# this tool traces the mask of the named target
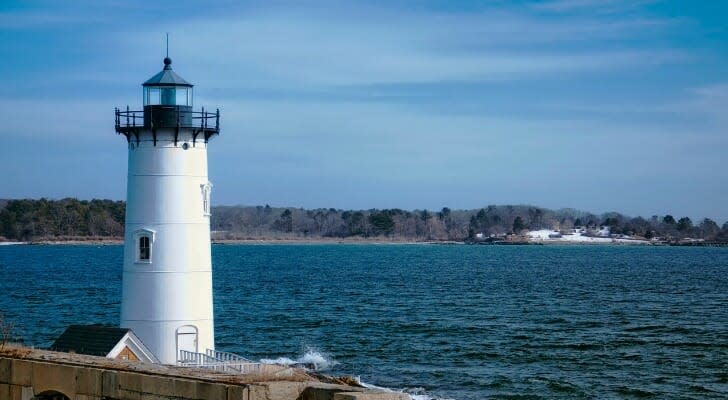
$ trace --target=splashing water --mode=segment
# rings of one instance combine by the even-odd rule
[[[273,364],[293,366],[313,366],[314,370],[319,371],[326,370],[338,364],[334,359],[318,350],[311,348],[307,348],[303,355],[295,359],[287,357],[280,357],[273,359],[261,359],[260,362],[266,364]],[[357,382],[366,388],[380,390],[385,392],[398,393],[404,393],[408,395],[411,400],[454,400],[452,399],[441,399],[425,394],[424,388],[417,388],[401,390],[395,390],[388,388],[370,384],[363,382],[356,376]]]
[[[287,357],[281,357],[274,359],[261,359],[260,362],[267,364],[293,365],[312,366],[314,370],[321,371],[329,369],[338,364],[333,358],[317,350],[308,347],[303,355],[295,359]]]

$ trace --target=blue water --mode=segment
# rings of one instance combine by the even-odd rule
[[[415,392],[426,398],[482,399],[491,398],[728,398],[728,248],[703,248],[563,246],[311,245],[213,245],[213,257],[217,347],[256,359],[285,357],[294,358],[318,350],[334,363],[328,373],[360,375],[363,382]],[[48,346],[70,323],[118,323],[119,314],[122,250],[121,246],[1,246],[0,251],[0,310],[15,326],[15,332],[27,345]]]

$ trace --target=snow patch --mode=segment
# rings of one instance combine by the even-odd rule
[[[527,233],[528,238],[535,241],[554,242],[592,243],[649,243],[643,240],[634,239],[628,236],[616,237],[614,238],[610,237],[610,231],[607,227],[592,231],[592,235],[588,235],[585,229],[573,229],[566,233],[561,233],[557,231],[546,229],[531,231]]]

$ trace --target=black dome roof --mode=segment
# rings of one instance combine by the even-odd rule
[[[193,85],[188,82],[180,76],[173,71],[171,66],[172,60],[167,56],[164,60],[165,65],[162,71],[161,71],[145,82],[144,81],[143,86],[181,86],[192,87]]]

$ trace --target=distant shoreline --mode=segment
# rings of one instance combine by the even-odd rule
[[[657,242],[728,242],[728,221],[722,225],[708,218],[693,222],[690,218],[667,215],[647,218],[626,216],[615,212],[604,213],[600,215],[572,209],[553,210],[529,205],[490,205],[477,209],[460,210],[444,207],[439,211],[390,209],[348,210],[329,208],[308,209],[291,207],[250,206],[214,206],[210,220],[210,234],[215,243],[444,243],[507,241],[499,244],[511,245],[515,242],[543,240],[543,244],[563,244],[567,241],[611,243],[612,239]],[[101,245],[122,243],[124,236],[126,202],[99,199],[81,200],[70,198],[54,200],[43,199],[0,199],[0,241],[29,241],[35,244],[84,244]]]
[[[693,247],[728,247],[728,243],[714,242],[673,243],[663,242],[654,242],[637,240],[623,241],[580,242],[565,240],[535,240],[490,242],[444,241],[420,241],[380,238],[288,238],[234,239],[212,240],[212,245],[304,245],[327,244],[363,244],[386,245],[467,245],[490,246],[530,246],[534,245],[555,246],[649,246],[662,247],[666,246]],[[23,242],[12,241],[0,242],[0,246],[27,245],[87,245],[92,246],[123,245],[124,241],[120,238],[97,238],[83,239],[75,238],[73,239],[52,239],[34,240]]]

